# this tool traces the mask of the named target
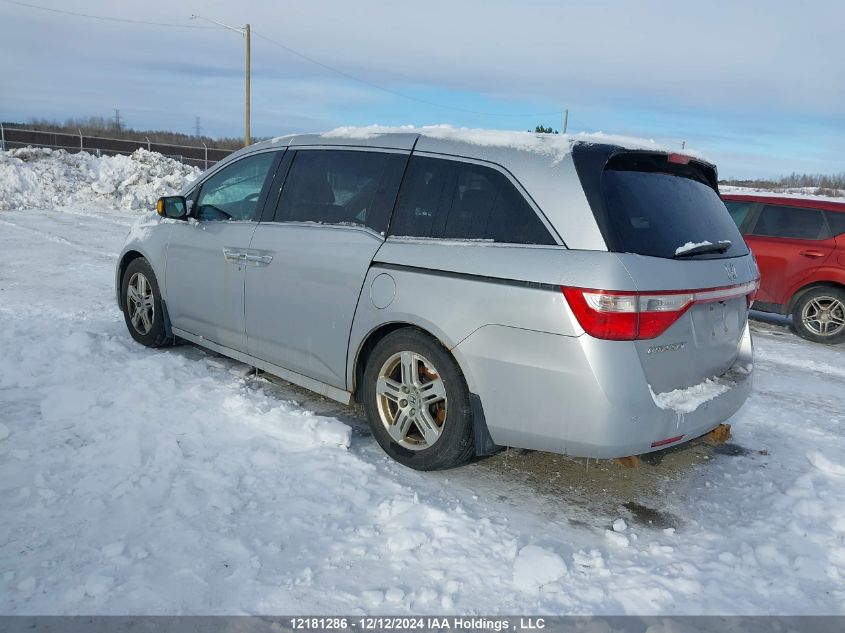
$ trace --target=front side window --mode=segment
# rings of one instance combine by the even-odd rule
[[[762,210],[751,232],[752,235],[772,237],[815,240],[827,238],[827,232],[824,217],[820,210],[776,205],[765,205]]]
[[[397,236],[489,241],[500,243],[553,245],[554,240],[525,198],[502,173],[492,168],[464,162],[424,157],[412,157],[399,197],[390,230],[391,235]]]
[[[334,225],[354,225],[367,226],[379,232],[384,232],[394,203],[407,156],[402,154],[345,150],[299,150],[291,166],[278,202],[274,219],[278,222],[310,222]]]
[[[269,171],[275,157],[275,152],[266,152],[241,159],[221,169],[202,184],[196,204],[196,218],[202,221],[219,221],[224,220],[247,221],[255,219],[259,199]]]

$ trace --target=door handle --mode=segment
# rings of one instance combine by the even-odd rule
[[[227,263],[241,263],[247,260],[247,253],[236,249],[227,248],[223,247],[223,254],[224,258]]]
[[[799,254],[803,256],[808,258],[815,259],[821,258],[825,256],[825,253],[821,252],[817,250],[802,250]]]
[[[272,261],[273,255],[269,253],[260,251],[240,250],[238,249],[223,247],[223,256],[227,263],[242,264],[247,264],[255,266],[268,266]]]
[[[258,265],[268,265],[272,262],[273,256],[268,254],[244,254],[245,260],[251,263]]]

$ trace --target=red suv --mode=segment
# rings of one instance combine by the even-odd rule
[[[761,274],[761,283],[753,308],[763,311],[792,315],[795,332],[808,340],[825,343],[838,343],[845,340],[845,203],[754,195],[723,194],[722,198],[757,260]]]

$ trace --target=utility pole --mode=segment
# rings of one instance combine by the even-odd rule
[[[251,30],[250,25],[248,22],[245,26],[246,59],[245,78],[245,146],[251,145],[250,120],[250,116],[251,106],[250,101],[251,85]]]
[[[563,134],[567,134],[568,122],[568,112],[569,114],[568,108],[566,108],[564,113]]]
[[[245,102],[245,129],[244,136],[245,146],[251,144],[250,123],[250,94],[251,90],[250,86],[251,72],[251,31],[250,24],[246,24],[244,28],[233,27],[215,20],[194,14],[190,19],[201,19],[212,23],[245,36]]]
[[[116,109],[114,110],[115,114],[115,128],[117,133],[121,132],[120,109]]]
[[[201,127],[200,122],[200,118],[198,115],[195,119],[195,135],[198,139],[200,137]]]

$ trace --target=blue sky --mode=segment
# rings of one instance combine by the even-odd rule
[[[28,4],[113,18],[176,24],[175,28],[73,17],[0,0],[0,20],[4,34],[0,47],[0,118],[7,120],[111,115],[115,107],[130,126],[191,132],[199,115],[204,134],[238,136],[243,130],[243,39],[237,34],[188,17],[194,13],[237,26],[249,21],[254,28],[252,133],[256,136],[322,130],[342,125],[450,123],[457,126],[528,129],[539,123],[561,129],[564,108],[570,108],[569,131],[597,131],[645,137],[680,147],[681,141],[717,162],[722,177],[774,176],[792,172],[845,172],[845,3],[838,0],[797,3],[777,0],[709,3],[672,1],[426,0],[289,1],[284,2],[155,0],[116,3],[106,0],[21,0]],[[260,37],[268,37],[341,72],[330,71]]]

